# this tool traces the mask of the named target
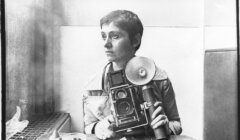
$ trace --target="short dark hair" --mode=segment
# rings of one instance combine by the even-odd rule
[[[101,17],[100,24],[101,29],[104,24],[109,24],[113,22],[116,26],[122,29],[127,32],[131,41],[132,42],[135,36],[139,33],[142,38],[143,31],[143,27],[142,23],[136,14],[130,11],[126,10],[116,10],[111,12],[102,18]],[[140,44],[136,47],[135,51],[137,51],[139,48],[141,44],[141,40],[140,39]]]

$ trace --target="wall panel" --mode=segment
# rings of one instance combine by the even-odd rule
[[[94,26],[99,25],[99,19],[104,15],[109,12],[113,10],[119,9],[123,9],[130,10],[137,13],[141,19],[145,26],[172,26],[197,27],[201,26],[202,18],[202,1],[196,0],[170,0],[172,1],[166,0],[150,0],[152,1],[146,0],[130,0],[132,1],[124,0],[100,0],[102,1],[94,0],[67,0],[69,1],[61,0],[64,6],[63,8],[66,14],[67,20],[67,25],[90,26]]]
[[[216,140],[214,139],[223,140],[229,139],[233,140],[237,140],[237,121],[238,123],[237,104],[238,95],[237,88],[237,51],[231,50],[217,50],[213,51],[207,51],[205,55],[204,81],[204,140]]]
[[[31,115],[36,114],[50,113],[54,111],[53,104],[54,104],[53,97],[55,90],[53,86],[54,73],[53,69],[54,63],[54,52],[58,49],[54,47],[57,35],[57,31],[53,35],[54,26],[60,23],[64,23],[64,14],[61,14],[61,4],[59,1],[54,10],[52,9],[54,1],[42,0],[34,0],[32,1],[24,0],[20,2],[15,0],[8,0],[6,3],[6,40],[7,38],[6,47],[6,58],[7,62],[6,67],[7,76],[6,87],[6,119],[9,120],[16,111],[16,105],[20,106],[22,110],[22,119],[28,119]]]

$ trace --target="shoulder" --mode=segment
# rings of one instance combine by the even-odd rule
[[[84,97],[93,96],[100,96],[102,92],[102,88],[101,84],[102,82],[101,73],[100,72],[93,74],[89,79],[83,89],[83,95]]]
[[[168,79],[168,76],[165,70],[162,69],[157,66],[156,65],[156,70],[153,80],[164,80]]]
[[[89,79],[85,85],[83,89],[83,90],[87,91],[92,90],[100,90],[101,88],[102,74],[101,72],[98,72],[94,74]]]
[[[87,79],[86,85],[85,83],[83,90],[87,91],[102,90],[102,81],[103,75],[105,70],[103,69],[109,64],[105,63],[103,64],[102,64],[96,68],[96,70],[93,74],[88,77],[90,77],[88,81]]]

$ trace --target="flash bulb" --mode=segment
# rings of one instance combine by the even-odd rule
[[[146,77],[147,73],[146,72],[146,68],[145,70],[142,66],[139,70],[139,74],[141,78],[142,78]]]

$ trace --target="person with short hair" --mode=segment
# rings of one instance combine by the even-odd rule
[[[96,75],[86,87],[84,94],[84,118],[85,134],[95,134],[97,138],[101,139],[126,137],[129,138],[138,138],[140,137],[146,139],[150,138],[154,138],[153,129],[164,126],[166,129],[168,135],[179,135],[182,131],[181,123],[179,115],[175,98],[175,94],[171,83],[165,71],[157,67],[157,69],[153,79],[154,96],[158,101],[153,105],[157,108],[150,117],[153,119],[149,126],[144,126],[138,128],[128,135],[122,135],[117,133],[113,131],[111,125],[115,121],[110,111],[114,108],[111,105],[109,95],[110,90],[109,87],[109,82],[107,78],[107,73],[110,72],[126,69],[125,68],[128,61],[135,57],[136,51],[140,48],[142,35],[143,35],[143,26],[141,21],[136,14],[130,11],[126,10],[116,10],[111,12],[105,16],[100,20],[101,34],[102,38],[104,42],[105,53],[109,62],[101,71],[101,73]],[[160,99],[162,99],[162,103],[161,105]]]

